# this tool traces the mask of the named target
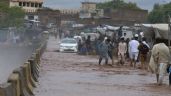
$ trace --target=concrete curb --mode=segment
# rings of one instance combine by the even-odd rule
[[[20,84],[21,96],[34,96],[28,93],[30,92],[27,90],[28,85],[27,87],[26,83],[27,85],[26,80],[25,78],[24,80],[24,71],[23,73],[24,70],[22,68],[18,68],[14,70],[13,73],[15,73],[19,74]]]
[[[29,78],[29,74],[27,70],[28,66],[29,65],[25,64],[21,67],[23,68],[24,78],[26,81],[27,88],[28,92],[32,95],[34,95],[33,92],[33,87],[30,82]]]
[[[19,74],[13,73],[9,76],[8,81],[8,82],[12,84],[13,88],[13,92],[16,94],[13,96],[20,96],[20,92],[21,94],[20,89],[20,85]]]
[[[15,94],[13,90],[13,87],[11,83],[3,83],[5,84],[1,84],[0,87],[0,96],[16,96],[13,94]]]

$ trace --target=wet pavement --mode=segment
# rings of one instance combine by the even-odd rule
[[[127,65],[122,66],[118,66],[114,65],[114,66],[105,65],[99,66],[97,63],[97,58],[99,57],[93,56],[82,56],[78,55],[75,53],[61,53],[56,51],[57,49],[57,42],[54,38],[50,38],[48,44],[47,50],[46,51],[43,55],[41,61],[41,69],[38,87],[35,90],[35,96],[171,96],[171,87],[168,86],[168,76],[166,76],[164,80],[164,84],[161,86],[156,85],[155,75],[150,73],[149,72],[138,69],[134,69],[130,67]]]
[[[0,48],[0,84],[7,82],[7,80],[9,76],[12,72],[14,69],[19,68],[23,63],[24,65],[24,61],[25,63],[31,55],[35,48],[32,46],[16,46],[10,45],[12,46],[6,45],[2,45],[1,43]]]

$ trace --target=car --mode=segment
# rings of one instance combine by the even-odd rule
[[[61,40],[59,46],[59,51],[62,52],[77,52],[78,50],[78,45],[77,41],[73,38],[65,38]]]

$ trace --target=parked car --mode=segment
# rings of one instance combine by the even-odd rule
[[[77,52],[78,50],[78,45],[77,41],[73,38],[65,38],[60,41],[59,51],[62,52]]]

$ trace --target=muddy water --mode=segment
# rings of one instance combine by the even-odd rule
[[[168,79],[166,76],[164,81],[164,85],[160,86],[157,86],[154,74],[148,73],[147,71],[143,71],[138,69],[133,69],[127,65],[121,66],[105,66],[107,65],[98,66],[97,61],[97,57],[93,56],[81,56],[74,53],[63,53],[55,52],[56,48],[56,40],[52,38],[50,38],[48,45],[48,47],[47,52],[45,52],[42,58],[41,64],[40,81],[35,91],[36,96],[171,96],[171,87],[168,86]]]
[[[7,80],[9,76],[15,68],[17,68],[21,66],[31,55],[34,49],[34,47],[32,46],[26,47],[16,46],[0,45],[0,84],[1,84],[7,81]]]

